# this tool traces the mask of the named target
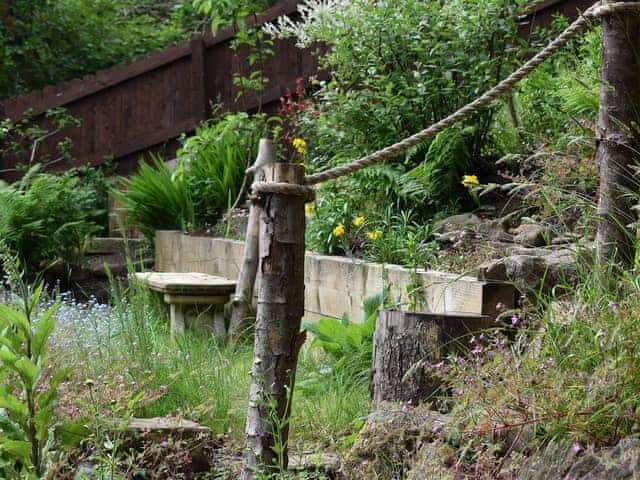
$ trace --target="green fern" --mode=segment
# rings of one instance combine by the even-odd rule
[[[114,191],[114,196],[128,209],[128,220],[134,227],[140,230],[147,239],[153,240],[155,230],[172,229],[184,230],[194,224],[194,210],[189,187],[186,179],[180,175],[173,175],[165,163],[160,157],[152,155],[152,165],[150,165],[141,160],[138,172],[124,181],[125,192]]]
[[[424,154],[424,158],[418,166],[406,173],[403,182],[403,195],[422,196],[425,202],[434,206],[444,206],[456,202],[459,182],[463,175],[474,169],[475,160],[473,152],[473,144],[475,139],[476,127],[453,127],[437,135],[431,143],[415,151],[413,157],[417,159]]]

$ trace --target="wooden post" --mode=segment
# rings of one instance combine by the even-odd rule
[[[427,399],[439,389],[440,382],[425,371],[423,362],[438,362],[454,351],[461,352],[469,349],[469,340],[474,332],[478,332],[487,327],[487,317],[475,315],[419,313],[391,310],[379,310],[373,342],[372,378],[370,388],[371,397],[375,404],[385,401],[400,402],[411,402],[414,406]]]
[[[300,325],[304,310],[304,258],[305,254],[304,235],[305,226],[304,201],[302,197],[277,194],[262,194],[264,202],[260,220],[259,254],[261,280],[255,329],[254,358],[246,427],[246,445],[242,480],[252,480],[262,468],[267,475],[281,468],[286,469],[288,464],[287,446],[290,415],[298,352],[305,339],[304,333],[300,332]],[[266,182],[303,183],[304,171],[303,166],[281,163],[263,166]]]
[[[599,218],[596,242],[598,262],[605,270],[612,261],[627,267],[633,265],[635,234],[628,226],[636,220],[631,208],[635,201],[629,194],[637,191],[635,176],[631,169],[633,158],[639,147],[638,134],[632,127],[640,122],[640,16],[637,12],[612,14],[602,17],[602,52],[600,102],[596,136],[598,144],[597,156],[600,166],[600,194],[597,213]],[[619,0],[611,3],[625,3]]]
[[[262,209],[260,204],[252,202],[250,208],[245,242],[244,259],[240,270],[235,293],[232,303],[232,310],[229,328],[229,339],[231,343],[236,343],[248,326],[248,317],[252,303],[254,287],[258,268],[259,232],[259,220]],[[254,175],[255,181],[264,181],[265,179],[262,167],[275,162],[275,150],[270,140],[260,139],[258,154],[254,166],[255,171]]]

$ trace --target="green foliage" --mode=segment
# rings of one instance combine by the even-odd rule
[[[436,136],[430,144],[414,150],[410,155],[415,160],[423,157],[418,166],[408,172],[404,178],[405,194],[421,195],[424,203],[431,204],[433,212],[439,210],[443,207],[454,209],[459,201],[460,193],[463,188],[459,183],[464,174],[474,171],[478,166],[478,159],[474,157],[473,146],[476,127],[468,127],[452,127]]]
[[[194,209],[188,182],[183,176],[173,175],[161,157],[152,156],[152,166],[141,160],[137,173],[124,180],[124,192],[113,192],[116,196],[128,210],[129,223],[139,229],[148,240],[153,241],[155,230],[170,229],[185,230],[194,225],[195,221]]]
[[[188,0],[13,0],[0,5],[0,93],[0,99],[82,76],[124,61],[132,60],[142,55],[186,38],[203,23]]]
[[[306,111],[300,124],[309,146],[309,161],[320,167],[348,161],[398,141],[448,115],[491,87],[515,66],[524,50],[517,39],[515,20],[524,3],[502,0],[472,0],[438,1],[404,0],[400,2],[357,1],[307,2],[301,8],[302,22],[296,24],[285,20],[266,29],[279,38],[296,35],[300,46],[311,47],[320,40],[329,46],[320,56],[320,65],[333,73],[331,81],[319,85],[316,108]],[[467,121],[463,136],[443,135],[439,141],[451,140],[457,145],[447,148],[442,144],[436,148],[445,155],[460,149],[459,142],[464,139],[468,158],[476,165],[488,149],[488,134],[495,111],[489,108]],[[452,175],[432,175],[437,185],[431,186],[429,194],[446,196],[429,198],[430,202],[447,203],[456,191],[457,178]],[[433,161],[436,153],[426,158],[422,149],[417,155],[395,160],[407,170],[425,161]],[[437,171],[448,160],[438,158],[439,166],[429,168]]]
[[[586,137],[586,141],[581,141],[580,146],[593,143],[593,128],[597,114],[599,101],[600,35],[598,28],[581,37],[536,70],[521,83],[514,97],[519,124],[515,130],[512,121],[503,119],[499,121],[496,136],[512,140],[504,146],[512,153],[521,152],[523,144],[528,151],[537,151],[540,144],[551,144],[553,148],[562,149],[573,148],[578,137]],[[557,20],[554,30],[558,30],[567,23],[563,20]]]
[[[88,240],[102,230],[105,211],[104,191],[97,182],[85,181],[77,170],[70,170],[62,175],[41,173],[37,164],[18,182],[12,185],[0,184],[0,203],[4,206],[0,211],[0,234],[9,249],[18,256],[31,273],[35,273],[47,265],[57,260],[61,260],[67,264],[75,265],[79,263],[82,249]]]
[[[261,109],[260,94],[268,86],[268,80],[262,70],[263,63],[266,58],[273,55],[273,40],[266,35],[261,28],[249,27],[247,21],[251,20],[255,24],[260,14],[275,3],[275,0],[193,0],[193,5],[211,21],[211,31],[216,32],[222,27],[233,28],[235,35],[229,44],[236,53],[242,48],[247,70],[234,72],[234,83],[238,88],[237,100],[248,92],[253,92],[258,96],[259,106]]]
[[[255,159],[259,139],[266,130],[266,119],[261,115],[250,116],[244,113],[227,115],[217,122],[208,122],[197,129],[194,136],[183,139],[183,146],[178,153],[178,165],[172,174],[161,158],[153,157],[152,166],[142,161],[138,172],[125,180],[125,192],[116,194],[129,211],[129,219],[149,240],[153,240],[155,229],[177,229],[184,230],[212,225],[217,221],[222,210],[228,207],[239,194],[245,170]]]
[[[304,322],[304,329],[310,332],[315,336],[311,346],[319,347],[334,358],[335,362],[331,371],[344,375],[356,383],[367,381],[372,358],[373,338],[378,310],[382,303],[382,294],[366,298],[363,303],[363,318],[361,323],[352,322],[345,312],[341,320],[330,318],[324,318],[316,322]]]
[[[39,150],[40,142],[59,133],[64,128],[81,126],[81,120],[71,115],[63,108],[53,108],[44,113],[50,128],[45,128],[32,122],[32,111],[25,112],[20,120],[14,122],[8,118],[0,120],[0,156],[18,159],[15,169],[19,171],[24,171],[38,163],[46,165],[72,160],[71,150],[73,143],[67,136],[57,141],[55,148],[56,156],[44,155]]]
[[[178,153],[180,163],[179,174],[185,177],[190,189],[193,202],[196,223],[200,225],[215,224],[222,210],[232,203],[239,194],[246,167],[256,159],[258,142],[267,129],[264,117],[260,115],[252,117],[244,113],[226,115],[221,122],[208,122],[197,128],[194,135],[185,139],[183,146]]]
[[[20,275],[18,264],[9,255],[3,254],[3,265],[9,276],[12,288],[17,295],[13,305],[0,305],[0,401],[0,471],[5,478],[39,479],[45,476],[55,444],[54,429],[56,422],[55,408],[58,387],[68,374],[68,370],[48,371],[48,341],[56,325],[55,314],[59,307],[56,303],[41,313],[39,305],[43,284],[27,285]]]

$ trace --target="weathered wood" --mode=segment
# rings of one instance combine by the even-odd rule
[[[440,383],[426,372],[424,366],[426,362],[432,363],[442,360],[450,353],[468,347],[471,334],[487,327],[487,317],[472,315],[456,315],[404,312],[392,310],[381,310],[378,314],[374,338],[372,369],[372,378],[370,388],[371,397],[374,402],[391,401],[410,402],[415,405],[426,400],[439,389]]]
[[[234,297],[232,303],[232,310],[229,328],[229,338],[232,343],[236,343],[249,325],[249,316],[252,304],[254,287],[258,270],[259,256],[259,221],[262,210],[261,204],[252,201],[249,214],[243,262],[240,271]],[[262,167],[275,162],[276,158],[275,151],[271,142],[265,139],[260,139],[259,149],[255,165],[255,181],[265,181],[265,176]]]
[[[254,358],[246,427],[246,445],[242,476],[242,480],[253,480],[261,468],[271,472],[276,468],[286,468],[288,464],[287,446],[291,405],[299,349],[304,341],[304,334],[300,332],[300,324],[304,309],[304,228],[305,222],[303,198],[272,194],[265,194],[260,223],[259,248],[261,283],[255,329]],[[276,164],[263,167],[266,181],[276,182],[303,183],[304,168],[299,165]],[[276,444],[284,450],[279,456],[273,449]]]
[[[636,177],[631,169],[639,147],[638,134],[633,125],[637,125],[640,108],[640,58],[637,51],[640,40],[640,16],[635,13],[608,15],[602,18],[602,50],[600,104],[597,125],[597,156],[600,166],[600,193],[597,213],[599,218],[596,242],[598,262],[605,270],[612,262],[628,266],[633,266],[635,251],[635,233],[628,226],[636,220],[632,208],[635,201],[631,193],[637,192]]]

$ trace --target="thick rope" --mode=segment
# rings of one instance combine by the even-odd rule
[[[591,20],[616,13],[640,13],[640,1],[632,2],[602,4],[596,3],[588,9],[553,41],[542,50],[509,76],[493,88],[447,117],[419,132],[403,140],[364,157],[349,164],[339,166],[314,174],[305,177],[305,185],[313,185],[344,176],[382,162],[387,159],[394,157],[464,120],[493,103],[498,97],[513,90],[516,84],[523,79],[580,33],[592,27]],[[315,191],[307,186],[283,183],[256,182],[252,187],[254,194],[267,193],[302,196],[308,201],[314,198]]]
[[[387,159],[394,157],[414,146],[419,144],[471,116],[491,104],[500,96],[512,90],[515,86],[519,82],[555,53],[565,46],[570,40],[591,26],[588,22],[598,17],[615,13],[632,12],[638,12],[640,8],[640,2],[628,3],[630,2],[601,5],[599,2],[588,9],[553,41],[508,77],[493,88],[449,116],[421,131],[399,142],[375,152],[349,164],[335,167],[322,172],[306,176],[305,180],[307,185],[314,185],[352,173],[382,162]]]
[[[252,193],[255,195],[259,195],[265,193],[277,194],[304,197],[306,203],[315,200],[315,190],[311,187],[297,184],[272,182],[254,182],[252,186]]]

